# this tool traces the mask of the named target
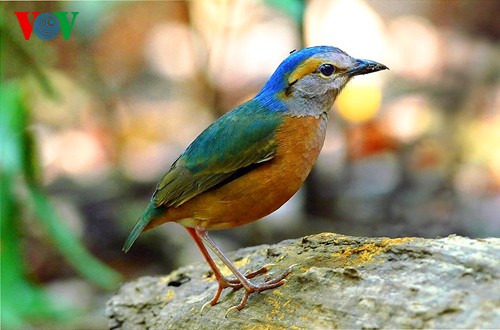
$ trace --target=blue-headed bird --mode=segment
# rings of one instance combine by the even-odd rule
[[[244,288],[245,293],[240,303],[228,310],[241,310],[246,304],[250,294],[275,288],[284,284],[292,268],[275,278],[259,283],[253,283],[252,278],[267,271],[266,267],[243,275],[208,235],[207,231],[237,227],[257,220],[275,211],[295,194],[308,176],[319,154],[324,142],[329,111],[338,94],[354,76],[366,74],[388,69],[385,65],[372,61],[353,58],[338,48],[329,46],[316,46],[292,52],[279,66],[256,96],[220,117],[203,131],[178,158],[159,182],[148,206],[128,237],[122,250],[128,251],[141,232],[148,230],[167,222],[176,222],[185,227],[194,240],[218,281],[218,289],[214,297],[206,305],[216,305],[224,288]],[[226,265],[236,278],[232,280],[225,278],[208,252],[207,247]]]

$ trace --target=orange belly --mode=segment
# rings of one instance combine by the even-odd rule
[[[159,218],[155,219],[149,224],[148,229],[165,222],[175,221],[187,227],[199,226],[208,230],[233,228],[257,220],[273,212],[281,206],[296,193],[310,172],[321,150],[325,137],[327,116],[325,114],[318,118],[312,116],[304,117],[286,117],[276,136],[276,140],[279,146],[273,159],[264,163],[242,176],[220,187],[206,191],[176,208],[170,208]]]

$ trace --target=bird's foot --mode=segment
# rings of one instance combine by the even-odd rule
[[[235,291],[243,287],[243,285],[239,279],[233,279],[229,280],[225,278],[221,278],[223,279],[218,282],[218,288],[216,293],[213,298],[202,306],[200,313],[202,314],[205,307],[215,305],[218,301],[223,290],[227,288],[231,288]],[[268,272],[268,267],[272,265],[267,265],[255,271],[246,273],[245,276],[247,279],[251,279],[259,275],[264,274]]]
[[[201,315],[206,307],[216,305],[223,290],[227,288],[231,288],[235,291],[245,287],[245,293],[239,304],[228,309],[225,314],[227,318],[228,313],[234,310],[240,310],[244,308],[251,294],[257,292],[262,292],[267,290],[276,288],[286,283],[286,277],[291,273],[292,269],[295,265],[292,265],[286,269],[284,273],[277,277],[273,278],[266,278],[262,284],[255,284],[247,280],[248,288],[241,283],[239,279],[233,279],[229,280],[225,278],[219,281],[217,291],[213,298],[202,306],[201,311]],[[248,280],[253,278],[259,275],[267,273],[271,265],[267,265],[255,271],[246,273],[244,277]]]
[[[240,310],[245,307],[250,295],[253,293],[259,293],[268,290],[276,288],[281,286],[287,282],[286,277],[291,273],[292,269],[295,265],[292,265],[286,269],[284,273],[277,277],[273,278],[266,279],[264,283],[258,284],[253,283],[248,281],[249,287],[245,286],[245,291],[244,295],[242,299],[238,305],[233,306],[226,311],[225,318],[231,311],[236,310]],[[267,272],[266,266],[261,269],[266,269],[263,273]]]
[[[259,275],[267,273],[269,269],[267,268],[271,266],[272,265],[267,265],[255,271],[246,273],[245,276],[246,279],[251,279]],[[241,288],[243,286],[239,279],[233,279],[231,280],[226,280],[231,288],[233,288],[233,290],[237,290]]]

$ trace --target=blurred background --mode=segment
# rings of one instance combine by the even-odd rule
[[[123,242],[148,202],[158,180],[190,142],[217,117],[254,95],[291,50],[314,45],[335,45],[355,57],[371,59],[385,64],[392,70],[354,79],[332,108],[325,147],[304,188],[276,213],[243,228],[212,233],[212,237],[228,251],[244,246],[273,243],[325,231],[358,236],[411,236],[434,237],[454,234],[476,237],[500,236],[500,1],[286,0],[237,1],[207,0],[188,2],[29,2],[1,3],[0,184],[2,328],[106,329],[105,302],[121,282],[145,275],[166,274],[180,266],[203,260],[183,227],[171,223],[141,236],[127,255],[120,252]],[[41,40],[34,34],[26,41],[14,12],[78,12],[69,39]]]

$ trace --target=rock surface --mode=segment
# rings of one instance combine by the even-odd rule
[[[146,277],[124,284],[116,295],[109,300],[106,311],[110,329],[285,329],[382,328],[500,328],[500,238],[472,239],[457,236],[435,239],[411,238],[363,238],[324,233],[293,240],[288,240],[272,246],[260,246],[242,249],[229,256],[243,272],[273,263],[270,274],[279,274],[291,265],[296,264],[285,285],[279,288],[251,296],[246,307],[240,311],[232,311],[225,317],[226,310],[240,302],[243,292],[226,289],[215,306],[205,308],[202,315],[199,309],[216,294],[217,284],[207,265],[200,263],[181,268],[164,277]],[[268,275],[262,275],[257,281],[261,281]]]

